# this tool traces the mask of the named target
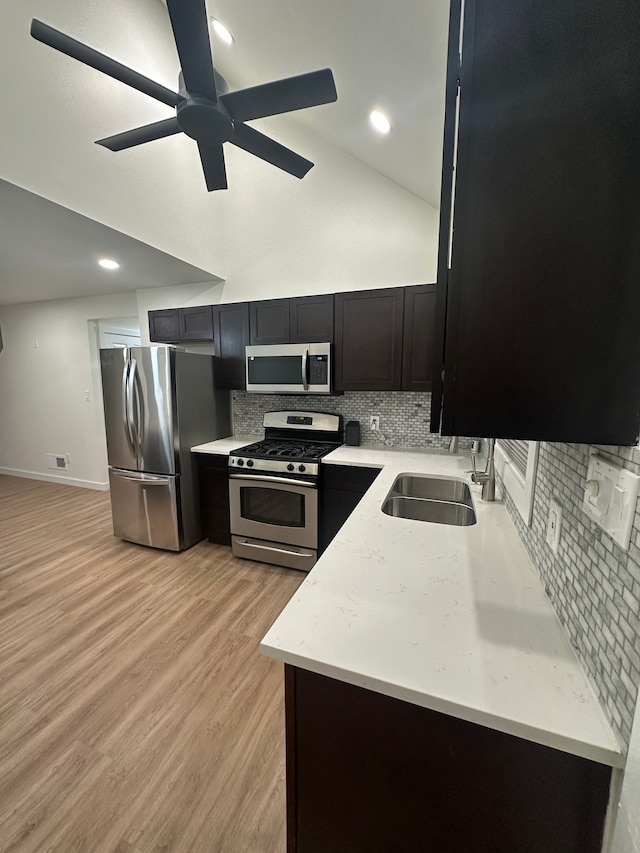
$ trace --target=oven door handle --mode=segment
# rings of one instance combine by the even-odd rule
[[[282,477],[263,475],[251,475],[232,473],[234,474],[230,474],[230,479],[247,480],[254,482],[265,482],[286,484],[311,489],[317,489],[317,484],[315,483]]]

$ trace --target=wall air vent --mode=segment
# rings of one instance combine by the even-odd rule
[[[58,470],[66,470],[69,466],[70,462],[70,458],[69,454],[50,454],[46,454],[47,468]]]

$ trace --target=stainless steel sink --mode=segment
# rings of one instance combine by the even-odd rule
[[[472,508],[473,504],[470,489],[467,483],[460,480],[452,480],[418,475],[402,474],[397,477],[392,487],[392,492],[400,496],[440,501],[448,501],[458,503],[463,503]]]
[[[462,526],[468,526],[477,523],[470,488],[464,481],[437,478],[421,475],[402,474],[397,477],[382,506],[382,511],[389,516],[435,523]]]

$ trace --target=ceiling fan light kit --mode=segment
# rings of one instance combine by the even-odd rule
[[[333,75],[329,68],[230,92],[225,80],[213,66],[205,0],[166,0],[181,67],[178,93],[174,92],[90,47],[36,19],[31,21],[31,35],[37,40],[175,109],[176,116],[98,140],[98,144],[112,151],[119,151],[182,132],[197,142],[208,192],[227,188],[223,143],[228,142],[301,179],[314,164],[244,122],[337,101],[337,95]]]

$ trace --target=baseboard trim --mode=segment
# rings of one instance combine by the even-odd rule
[[[40,472],[34,472],[0,467],[0,474],[37,480],[59,484],[104,491],[109,489],[109,482],[100,482],[88,481]]]

